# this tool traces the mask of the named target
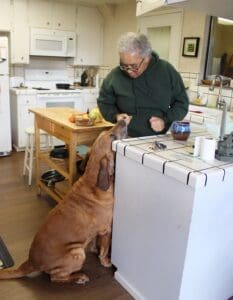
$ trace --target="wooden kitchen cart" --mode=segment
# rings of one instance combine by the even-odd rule
[[[36,185],[40,195],[41,189],[51,196],[54,200],[58,201],[62,199],[61,195],[56,192],[55,188],[49,187],[41,181],[41,164],[44,163],[53,169],[57,170],[60,174],[64,176],[67,183],[68,190],[73,184],[77,177],[76,159],[77,160],[76,146],[82,144],[91,145],[100,133],[104,130],[111,128],[114,124],[104,121],[93,126],[86,127],[82,126],[78,126],[68,120],[72,113],[77,111],[71,108],[65,107],[57,107],[55,108],[30,108],[29,111],[35,114],[35,141],[36,163]],[[69,155],[66,161],[65,167],[58,164],[51,158],[48,151],[47,152],[40,149],[40,136],[39,132],[40,128],[48,133],[48,134],[57,138],[65,143],[69,151]]]

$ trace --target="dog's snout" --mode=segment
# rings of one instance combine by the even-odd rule
[[[120,120],[117,124],[115,128],[115,131],[116,139],[122,139],[127,137],[127,122],[126,124],[125,120]]]

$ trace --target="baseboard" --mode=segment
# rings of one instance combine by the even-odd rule
[[[129,284],[125,278],[118,272],[120,271],[116,271],[114,275],[115,279],[122,285],[135,300],[146,300],[146,298],[141,295],[133,286]]]

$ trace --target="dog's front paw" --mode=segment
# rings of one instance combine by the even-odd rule
[[[100,259],[101,266],[102,264],[103,266],[108,268],[112,266],[112,264],[110,258],[106,257],[99,257]]]

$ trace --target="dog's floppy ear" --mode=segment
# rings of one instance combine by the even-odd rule
[[[105,157],[101,159],[100,164],[99,173],[98,173],[96,186],[100,188],[101,190],[105,191],[110,187],[111,181],[111,175],[112,175],[110,171],[110,163],[107,157]]]

